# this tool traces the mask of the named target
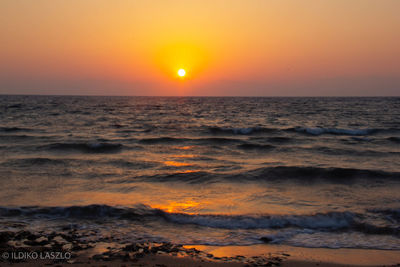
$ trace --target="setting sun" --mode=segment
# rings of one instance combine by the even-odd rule
[[[270,266],[274,265],[311,267],[322,266],[400,266],[400,0],[189,0],[79,0],[0,0],[0,179],[0,266],[25,265],[110,266],[129,265],[154,266]]]
[[[179,69],[178,72],[178,76],[183,77],[186,75],[186,71],[183,69]]]

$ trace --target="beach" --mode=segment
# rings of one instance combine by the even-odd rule
[[[75,231],[71,231],[63,233],[53,233],[47,236],[39,233],[34,233],[22,231],[16,234],[9,232],[0,232],[0,248],[2,252],[0,262],[2,266],[12,265],[21,266],[35,266],[39,265],[54,266],[196,266],[209,267],[230,266],[234,267],[245,266],[337,266],[398,266],[400,262],[400,254],[396,251],[345,249],[301,248],[286,246],[267,245],[239,246],[185,246],[169,243],[152,243],[148,242],[140,243],[121,244],[104,240],[100,242],[83,242],[78,238],[83,235]],[[61,254],[50,254],[56,251]]]

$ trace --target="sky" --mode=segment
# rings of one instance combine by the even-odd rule
[[[217,96],[400,96],[400,1],[394,0],[183,0],[0,0],[0,94],[102,95]],[[180,68],[185,69],[187,75],[182,78],[176,74]]]

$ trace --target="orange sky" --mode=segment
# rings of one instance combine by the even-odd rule
[[[0,93],[45,94],[154,95],[263,95],[267,96],[308,95],[400,95],[400,0],[310,0],[306,1],[256,0],[206,0],[200,1],[148,0],[144,1],[102,0],[63,1],[59,0],[1,0],[0,5]],[[179,68],[187,70],[187,76],[180,80],[176,74]]]

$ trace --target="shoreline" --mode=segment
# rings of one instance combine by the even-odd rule
[[[313,266],[400,266],[400,254],[398,250],[349,249],[343,248],[336,249],[295,247],[280,245],[263,244],[247,246],[229,246],[181,245],[167,242],[159,243],[140,241],[142,242],[122,243],[112,239],[91,241],[85,240],[84,235],[71,231],[67,233],[63,232],[43,233],[34,233],[27,231],[12,232],[8,231],[0,231],[0,251],[1,255],[0,266],[35,266],[39,265],[54,266],[176,266],[200,266],[207,267],[230,266],[234,267],[247,266],[285,266],[289,267],[296,266],[304,267]],[[40,255],[55,251],[70,253],[70,259],[26,259],[22,257],[15,259],[4,259],[4,255],[12,256],[14,251],[26,256],[30,253],[36,253]]]
[[[223,246],[219,247],[215,246],[184,246],[189,248],[194,247],[198,249],[212,254],[217,257],[222,255],[229,256],[236,254],[240,254],[249,257],[257,255],[274,255],[282,258],[282,266],[340,266],[400,266],[400,252],[397,250],[384,250],[368,249],[346,248],[314,248],[298,247],[283,245],[259,244],[260,245],[242,246]],[[295,263],[297,265],[291,265]]]

